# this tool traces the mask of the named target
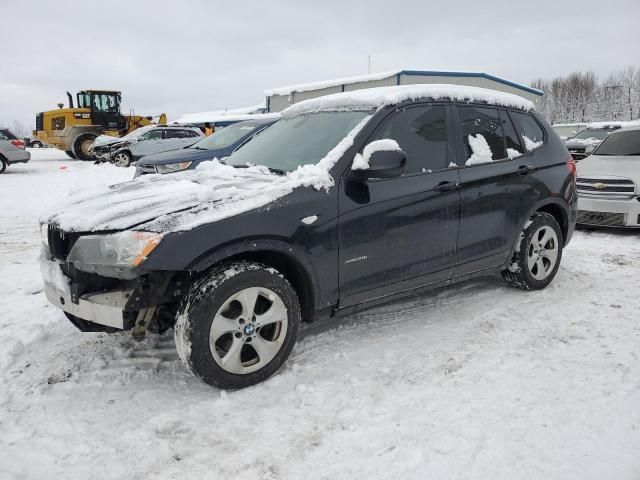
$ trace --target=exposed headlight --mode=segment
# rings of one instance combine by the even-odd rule
[[[92,235],[82,236],[78,239],[68,255],[67,261],[74,264],[76,268],[82,271],[98,273],[102,275],[119,278],[134,278],[133,269],[145,261],[150,253],[155,249],[162,239],[162,234],[148,232],[126,231],[120,233],[105,235]]]
[[[185,170],[193,163],[190,161],[185,161],[183,162],[168,164],[159,164],[155,166],[157,173],[162,174],[166,173],[170,173]]]

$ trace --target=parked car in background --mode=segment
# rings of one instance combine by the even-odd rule
[[[205,136],[201,130],[195,127],[172,126],[166,125],[153,125],[140,128],[124,136],[119,138],[102,135],[97,137],[90,149],[90,153],[94,154],[100,161],[110,161],[119,166],[126,167],[143,156],[183,148],[196,142]]]
[[[19,139],[8,130],[4,128],[0,128],[0,174],[4,172],[7,166],[16,163],[27,163],[30,159],[30,153],[25,150],[25,140]]]
[[[48,145],[43,143],[42,141],[36,138],[32,137],[25,137],[24,140],[26,147],[31,148],[41,148],[48,147]]]
[[[640,126],[621,129],[609,134],[596,149],[593,154],[579,163],[577,168],[578,172],[577,187],[579,197],[578,204],[578,223],[584,225],[620,227],[640,227]]]
[[[638,122],[633,122],[614,121],[610,122],[596,122],[587,124],[586,128],[571,138],[567,139],[566,144],[574,160],[579,161],[590,155],[601,142],[611,133],[621,128],[638,124]]]
[[[220,160],[230,155],[236,150],[248,142],[278,119],[271,116],[265,119],[260,119],[258,114],[255,119],[239,122],[226,127],[186,148],[145,156],[138,163],[136,169],[136,176],[146,174],[169,173],[196,168],[202,161],[210,161],[216,158]]]
[[[460,279],[500,272],[508,285],[527,290],[543,289],[554,279],[574,229],[576,216],[575,165],[561,140],[527,100],[515,95],[474,87],[423,84],[355,90],[299,102],[284,111],[281,119],[221,163],[175,175],[158,175],[105,188],[88,197],[86,193],[68,198],[41,221],[45,247],[41,258],[46,296],[82,331],[129,330],[137,337],[151,325],[174,325],[177,351],[187,366],[206,383],[223,388],[242,388],[261,382],[279,370],[293,349],[302,322],[344,313]]]
[[[553,129],[559,136],[562,140],[566,140],[573,137],[586,128],[587,123],[565,123],[561,124],[553,124],[551,125]]]

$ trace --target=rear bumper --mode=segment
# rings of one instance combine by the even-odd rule
[[[6,152],[5,156],[8,164],[21,163],[27,163],[30,159],[31,156],[29,151],[23,150],[11,150]]]
[[[118,329],[127,329],[128,327],[124,312],[124,308],[134,290],[116,290],[83,294],[74,302],[69,279],[63,274],[58,263],[52,260],[41,259],[41,269],[46,297],[53,305],[70,314],[88,321]]]
[[[640,227],[640,204],[639,197],[623,198],[596,198],[588,196],[580,196],[578,200],[578,218],[577,223],[583,225],[605,226],[618,227]]]

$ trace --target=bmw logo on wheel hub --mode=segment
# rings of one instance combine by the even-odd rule
[[[254,334],[255,328],[253,324],[252,323],[248,323],[245,327],[244,329],[244,333],[248,336],[250,336]]]

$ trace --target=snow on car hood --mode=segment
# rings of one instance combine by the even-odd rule
[[[577,171],[578,177],[596,178],[600,179],[607,178],[628,178],[634,180],[635,184],[640,186],[640,156],[616,156],[592,155],[577,163]]]
[[[94,140],[93,145],[94,148],[97,147],[108,145],[119,142],[122,140],[120,137],[115,137],[107,135],[100,135]]]
[[[566,141],[567,148],[585,148],[591,146],[596,146],[598,145],[603,141],[596,138],[579,139],[571,138]]]
[[[141,225],[153,220],[156,228],[165,231],[189,229],[205,211],[223,213],[228,216],[265,205],[292,191],[294,183],[286,176],[272,174],[263,167],[235,168],[214,161],[207,163],[207,168],[175,174],[142,176],[135,180],[102,188],[97,191],[83,191],[71,196],[53,208],[52,213],[43,217],[42,222],[56,225],[64,231],[89,232],[93,231],[120,230]],[[197,214],[186,215],[186,210],[197,209]]]
[[[296,187],[310,187],[327,190],[335,184],[329,171],[353,143],[355,137],[372,116],[367,116],[322,159],[316,164],[303,165],[285,175],[274,174],[264,167],[256,166],[238,168],[225,165],[216,160],[201,163],[195,170],[163,175],[144,175],[133,181],[102,188],[98,190],[86,190],[72,195],[52,208],[50,213],[41,217],[40,223],[54,224],[66,232],[85,232],[128,229],[135,226],[141,230],[160,232],[171,232],[187,230],[265,206],[292,192]]]

